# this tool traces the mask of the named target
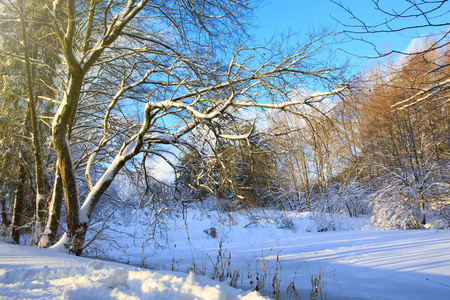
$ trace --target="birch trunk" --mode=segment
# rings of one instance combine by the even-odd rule
[[[58,228],[61,215],[61,210],[63,197],[62,180],[58,167],[56,167],[55,178],[51,201],[48,208],[48,215],[47,224],[39,243],[41,247],[48,248],[56,242],[56,237],[58,232]],[[57,161],[57,166],[60,164]]]

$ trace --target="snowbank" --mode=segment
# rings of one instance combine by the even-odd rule
[[[256,292],[245,292],[196,275],[192,272],[188,275],[174,272],[160,271],[150,271],[111,262],[106,262],[68,255],[42,249],[7,244],[0,241],[0,299],[141,299],[248,299],[265,299]]]

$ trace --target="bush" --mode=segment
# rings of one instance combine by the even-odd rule
[[[295,226],[292,220],[285,215],[283,214],[278,216],[275,219],[276,228],[281,229],[294,229],[295,227]]]

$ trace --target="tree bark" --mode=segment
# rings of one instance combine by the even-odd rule
[[[58,168],[61,179],[67,217],[67,224],[69,231],[69,243],[71,248],[76,235],[81,231],[79,215],[79,198],[75,172],[74,168],[68,140],[68,129],[72,126],[69,122],[73,122],[72,115],[75,115],[80,94],[82,83],[83,73],[80,68],[76,66],[72,66],[66,92],[58,109],[53,120],[52,127],[52,141],[57,156]]]
[[[16,244],[20,244],[20,228],[22,224],[22,219],[24,199],[24,187],[26,180],[26,172],[25,168],[21,163],[19,170],[20,175],[19,178],[18,185],[15,190],[15,196],[13,210],[13,214],[11,230],[11,234],[12,238]]]
[[[1,225],[7,227],[10,225],[10,221],[8,219],[8,215],[6,209],[6,200],[3,196],[0,201],[1,201]]]
[[[58,231],[58,227],[61,215],[61,210],[63,197],[62,180],[58,167],[59,163],[57,161],[56,168],[55,181],[54,183],[51,201],[49,205],[48,211],[48,215],[47,224],[43,234],[40,241],[40,246],[45,248],[49,247],[56,242],[56,238]]]
[[[60,134],[53,135],[53,142],[58,158],[58,168],[61,175],[61,179],[67,216],[67,223],[69,231],[69,241],[72,241],[80,230],[79,211],[79,199],[76,181],[76,177],[67,140],[65,133]]]

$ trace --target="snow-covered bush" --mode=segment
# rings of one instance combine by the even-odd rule
[[[280,215],[276,217],[274,221],[275,221],[276,228],[281,229],[294,229],[295,227],[295,226],[291,218],[290,218],[284,214],[280,214]]]
[[[372,223],[378,228],[384,230],[407,229],[430,228],[437,228],[441,229],[450,227],[448,207],[429,207],[425,212],[417,205],[406,203],[392,202],[386,201],[388,202],[376,202],[373,206],[373,215],[371,219]]]
[[[320,232],[332,231],[336,231],[337,229],[336,221],[333,217],[333,214],[319,213],[313,213],[311,216],[315,222],[317,231]]]
[[[372,223],[378,228],[383,230],[406,229],[421,228],[421,221],[424,217],[424,215],[417,207],[413,207],[409,205],[406,205],[393,202],[378,202],[373,205],[373,215],[371,219]]]
[[[365,215],[370,214],[370,209],[368,197],[370,193],[368,188],[355,180],[346,184],[333,184],[322,194],[316,195],[313,204],[314,211],[323,212],[347,214],[353,217],[357,217],[361,215]]]
[[[384,230],[403,229],[434,228],[445,228],[449,226],[450,216],[450,208],[446,202],[442,199],[438,200],[436,196],[431,193],[423,191],[437,191],[437,189],[424,189],[423,186],[403,186],[396,181],[372,195],[373,200],[372,205],[373,210],[372,223],[377,227]]]

